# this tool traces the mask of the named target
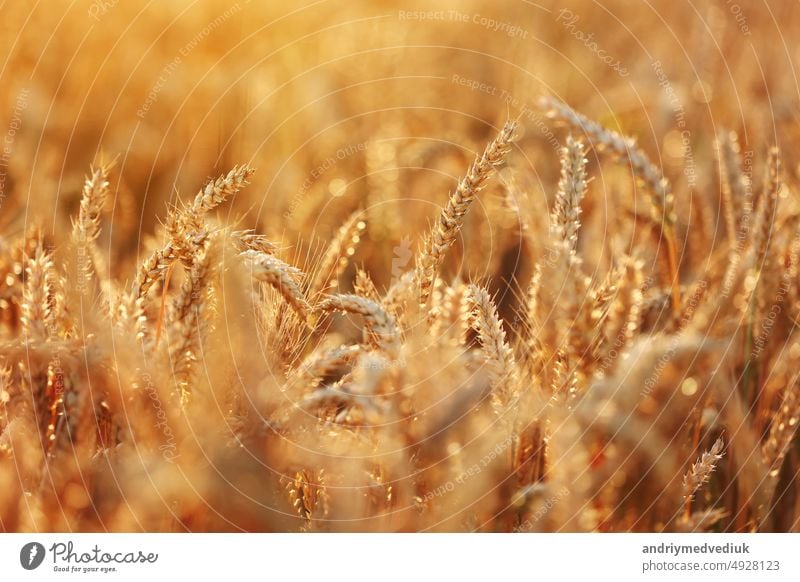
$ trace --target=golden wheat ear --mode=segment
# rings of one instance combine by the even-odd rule
[[[569,135],[566,140],[566,144],[561,153],[561,176],[559,181],[555,204],[551,221],[553,230],[557,237],[567,243],[570,251],[574,252],[577,245],[577,237],[580,226],[581,203],[589,186],[585,167],[587,162],[583,143]]]
[[[473,328],[478,332],[482,351],[486,362],[487,375],[492,385],[496,404],[500,407],[508,405],[516,395],[519,379],[516,362],[512,349],[506,340],[506,334],[495,305],[486,289],[475,285],[469,285],[469,302],[471,306]]]
[[[336,283],[336,279],[343,273],[361,240],[364,231],[367,223],[361,218],[363,214],[362,210],[357,210],[348,217],[340,228],[323,255],[309,289],[309,295],[312,299],[324,292]]]
[[[206,240],[208,236],[203,223],[205,216],[247,185],[255,170],[247,165],[234,167],[229,173],[211,181],[197,193],[191,205],[181,210],[177,209],[171,212],[166,221],[167,231],[169,239],[163,246],[153,251],[140,267],[135,276],[131,294],[134,302],[144,297],[149,289],[158,281],[176,260],[180,260],[190,269],[194,254]]]
[[[92,278],[93,272],[102,272],[103,266],[100,255],[96,246],[96,241],[100,234],[100,218],[105,206],[109,190],[109,184],[108,177],[114,163],[103,164],[91,169],[90,175],[86,177],[81,198],[78,217],[73,221],[72,242],[76,246],[78,255],[76,267],[77,275],[81,281],[82,287]]]
[[[710,450],[703,453],[701,456],[685,475],[683,481],[683,496],[685,503],[687,517],[691,512],[691,505],[695,495],[704,484],[708,482],[717,465],[718,461],[722,458],[724,443],[721,437],[715,441]]]
[[[252,276],[255,280],[264,282],[276,289],[282,296],[286,302],[298,315],[304,321],[308,321],[311,314],[311,308],[301,288],[300,283],[304,277],[303,272],[271,255],[259,251],[247,250],[240,255],[250,263]]]
[[[636,143],[634,139],[620,134],[603,126],[579,113],[564,103],[552,97],[541,97],[539,104],[549,117],[564,122],[572,127],[585,133],[592,146],[599,150],[608,152],[615,159],[629,166],[634,176],[651,194],[650,198],[655,222],[660,226],[665,238],[665,247],[670,271],[673,308],[675,314],[680,312],[680,283],[678,267],[677,242],[675,232],[676,215],[674,205],[674,197],[670,183],[659,169]]]
[[[768,154],[767,167],[763,192],[760,197],[752,236],[752,247],[754,254],[754,268],[759,271],[764,267],[764,262],[767,257],[775,223],[775,215],[781,189],[781,160],[779,150],[775,147],[771,147]]]
[[[741,253],[740,245],[745,240],[747,233],[747,226],[752,216],[752,185],[750,179],[742,168],[740,155],[741,150],[735,132],[721,131],[716,142],[716,151],[718,164],[720,168],[720,177],[723,212],[731,252]]]
[[[50,297],[55,275],[55,269],[51,255],[40,243],[35,250],[34,257],[28,258],[25,268],[26,277],[24,283],[21,311],[22,313],[21,322],[28,338],[33,339],[43,339],[48,336],[49,307],[48,297]]]
[[[500,164],[504,162],[511,148],[517,126],[517,122],[507,122],[497,137],[488,144],[482,155],[475,160],[452,194],[434,226],[418,260],[417,269],[417,280],[420,303],[426,304],[434,284],[436,272],[443,262],[446,251],[454,244],[458,233],[463,225],[465,217],[477,195]]]
[[[337,311],[356,314],[363,316],[368,335],[372,343],[377,347],[394,356],[399,348],[399,335],[395,318],[388,314],[378,302],[355,295],[345,294],[331,295],[319,304],[319,310],[324,311]]]

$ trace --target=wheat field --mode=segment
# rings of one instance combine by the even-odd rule
[[[219,1],[142,3],[82,0],[49,4],[3,3],[0,49],[0,532],[366,531],[595,532],[800,532],[798,420],[800,416],[800,81],[800,5],[795,1],[624,2],[502,0],[259,3]]]

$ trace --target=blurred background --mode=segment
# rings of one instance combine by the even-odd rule
[[[798,2],[784,1],[529,2],[525,0],[437,2],[348,1],[282,2],[217,1],[138,3],[121,0],[83,0],[69,3],[5,3],[2,9],[0,130],[3,136],[1,230],[8,237],[39,221],[46,234],[64,232],[76,210],[83,178],[92,162],[117,157],[113,205],[101,244],[125,276],[142,238],[154,232],[169,203],[190,197],[207,179],[246,161],[258,168],[253,185],[226,211],[229,219],[291,244],[311,227],[325,241],[354,207],[381,207],[385,220],[398,220],[412,238],[429,223],[470,160],[506,119],[519,117],[524,125],[520,143],[533,183],[517,185],[543,204],[553,195],[538,184],[554,182],[558,142],[536,107],[537,97],[551,93],[608,126],[634,134],[675,185],[679,211],[689,215],[693,192],[717,188],[712,141],[722,128],[738,131],[746,161],[774,141],[784,146],[787,171],[797,173],[792,148],[798,137]],[[608,194],[601,179],[585,204],[604,207]],[[374,223],[368,235],[376,248],[394,229]]]

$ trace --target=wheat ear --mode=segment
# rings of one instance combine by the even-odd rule
[[[633,138],[623,136],[615,131],[606,128],[584,116],[562,102],[552,97],[543,97],[540,101],[540,106],[547,111],[549,117],[562,120],[573,127],[584,131],[594,146],[599,150],[608,152],[617,159],[623,161],[629,165],[634,175],[651,193],[650,199],[657,219],[664,232],[665,242],[671,277],[673,309],[676,314],[680,307],[680,283],[678,275],[677,250],[674,228],[676,217],[674,207],[674,198],[670,184],[661,171],[638,146]]]
[[[386,312],[380,304],[372,300],[349,294],[338,294],[328,296],[324,301],[320,303],[319,308],[324,311],[339,311],[363,315],[366,329],[370,338],[375,345],[391,354],[396,353],[399,343],[399,337],[396,323],[394,318]]]
[[[362,268],[357,269],[355,279],[353,285],[355,294],[380,303],[380,295],[370,275]]]
[[[290,305],[303,321],[307,321],[310,313],[310,307],[300,287],[299,281],[303,278],[303,273],[298,269],[271,255],[253,250],[249,250],[242,253],[243,257],[249,261],[252,267],[252,275],[254,279],[264,282],[276,289],[283,297],[286,303]]]
[[[181,403],[187,403],[191,390],[191,381],[194,364],[201,352],[203,337],[208,319],[208,292],[218,259],[215,241],[212,239],[203,250],[198,252],[177,297],[174,302],[171,316],[175,337],[173,344],[173,363],[176,378],[181,394]]]
[[[725,444],[720,436],[715,442],[710,450],[703,453],[697,461],[685,475],[683,482],[683,497],[686,503],[687,509],[690,509],[693,498],[696,493],[703,485],[709,481],[711,475],[715,469],[718,462],[722,457],[724,453],[722,451]]]
[[[486,289],[475,285],[469,285],[469,293],[472,315],[472,323],[478,334],[485,360],[489,379],[496,390],[507,384],[513,390],[516,384],[516,364],[513,352],[506,340],[506,334],[494,303]],[[504,392],[499,399],[499,404],[506,404],[508,395]]]
[[[170,238],[164,246],[155,250],[141,265],[134,280],[132,294],[134,300],[144,296],[152,286],[174,262],[177,258],[182,258],[190,266],[194,250],[208,238],[202,234],[203,226],[202,222],[204,215],[238,192],[246,185],[254,170],[247,165],[234,167],[228,174],[211,181],[200,190],[189,207],[181,211],[173,211],[167,219],[167,231]]]
[[[254,174],[254,169],[246,165],[236,166],[225,175],[211,181],[197,193],[190,207],[185,211],[183,224],[187,229],[198,230],[202,227],[202,219],[205,215],[236,194],[248,184],[250,177]]]
[[[762,448],[763,457],[768,471],[766,478],[766,499],[771,500],[779,481],[781,467],[795,437],[800,419],[800,383],[796,380],[787,387],[780,407],[771,425],[768,436]]]
[[[585,150],[582,141],[574,139],[570,134],[566,141],[566,145],[561,151],[561,173],[552,218],[552,222],[556,235],[567,243],[573,252],[576,248],[578,231],[580,227],[581,202],[587,191],[587,182]]]
[[[251,250],[267,254],[274,254],[278,249],[277,245],[269,240],[266,236],[255,233],[253,230],[244,230],[242,231],[235,231],[231,233],[231,239],[235,247],[241,252]]]
[[[92,266],[96,270],[100,270],[103,266],[100,262],[100,256],[95,243],[100,233],[100,217],[105,205],[109,189],[108,175],[114,163],[106,165],[101,163],[97,168],[92,168],[84,183],[77,220],[73,220],[73,229],[72,236],[74,244],[82,251],[87,254],[89,259],[85,265],[77,264],[78,276],[85,278],[86,283],[92,278]]]
[[[420,303],[426,304],[432,290],[437,271],[443,260],[445,253],[453,244],[473,201],[494,171],[505,159],[510,150],[515,131],[517,126],[516,122],[507,122],[497,137],[489,143],[482,155],[475,160],[450,197],[431,232],[418,263],[417,270]]]
[[[746,205],[750,204],[751,186],[749,178],[742,172],[740,156],[740,147],[736,138],[736,134],[732,132],[721,132],[717,142],[718,157],[722,172],[721,179],[723,210],[730,247],[732,252],[739,252],[739,244],[743,236],[743,221],[749,219],[752,209]]]
[[[26,275],[23,288],[22,309],[22,325],[30,338],[42,339],[47,335],[48,307],[49,287],[53,264],[49,253],[39,243],[37,247],[33,258],[28,259],[25,271]]]
[[[315,276],[312,281],[309,294],[312,297],[323,292],[331,285],[330,281],[339,277],[348,263],[349,258],[353,256],[366,226],[365,222],[361,219],[362,211],[358,210],[349,216],[339,229],[336,235],[329,245],[321,260]]]

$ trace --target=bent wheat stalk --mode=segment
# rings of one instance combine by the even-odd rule
[[[399,337],[395,320],[377,302],[354,295],[340,294],[330,296],[319,304],[319,309],[323,311],[339,311],[362,315],[369,337],[375,345],[393,355],[397,352],[399,341]]]

